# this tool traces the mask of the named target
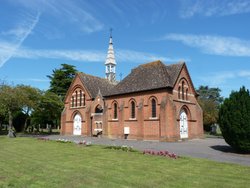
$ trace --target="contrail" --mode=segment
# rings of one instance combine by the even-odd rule
[[[24,32],[17,36],[16,37],[17,42],[13,44],[14,43],[5,42],[1,42],[0,47],[0,67],[2,67],[7,61],[13,57],[17,49],[18,50],[22,45],[22,44],[25,40],[30,34],[36,26],[39,21],[40,16],[40,12],[38,12],[35,18],[30,21],[29,21],[22,25]],[[21,27],[17,28],[20,29],[20,28]]]

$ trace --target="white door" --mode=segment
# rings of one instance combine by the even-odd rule
[[[180,116],[180,138],[188,138],[188,128],[187,113],[186,115],[185,111],[181,111]]]
[[[74,135],[81,135],[81,117],[78,113],[74,118],[73,134]]]

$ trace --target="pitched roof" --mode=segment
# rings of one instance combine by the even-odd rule
[[[107,79],[105,79],[90,75],[83,73],[78,73],[79,76],[86,89],[87,89],[92,98],[95,98],[98,94],[99,90],[103,96],[107,95],[112,89],[114,86],[114,85],[110,83]]]
[[[106,96],[110,96],[115,95],[130,93],[142,91],[157,89],[169,87],[173,87],[184,64],[185,63],[180,63],[167,66],[160,61],[155,61],[153,62],[141,65],[136,68],[132,70],[132,72],[119,83],[115,86],[113,88]]]
[[[170,80],[170,84],[171,83],[170,87],[174,87],[175,84],[177,80],[181,70],[185,63],[183,62],[181,62],[179,63],[166,66],[165,64]]]

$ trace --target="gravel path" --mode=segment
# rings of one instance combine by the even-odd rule
[[[243,165],[250,166],[250,155],[244,154],[246,155],[235,153],[229,145],[225,143],[224,139],[216,138],[211,138],[190,140],[181,142],[169,142],[147,141],[128,140],[120,139],[114,139],[102,138],[79,136],[68,136],[54,135],[50,135],[45,137],[53,140],[61,139],[65,139],[73,141],[89,141],[96,145],[115,145],[120,146],[124,145],[131,146],[136,149],[142,151],[147,149],[156,150],[166,150],[172,153],[182,156],[187,156],[199,158],[203,158],[211,160],[230,163],[234,163]]]

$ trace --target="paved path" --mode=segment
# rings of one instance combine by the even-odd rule
[[[75,136],[50,135],[46,137],[53,140],[60,139],[67,139],[73,141],[83,141],[83,140],[92,142],[92,144],[101,145],[115,145],[120,146],[124,145],[131,146],[136,149],[142,151],[147,149],[158,150],[166,150],[174,153],[181,156],[187,156],[199,158],[203,158],[211,160],[223,162],[234,163],[250,166],[250,155],[246,155],[234,153],[233,149],[229,145],[225,143],[224,139],[216,138],[211,138],[190,140],[181,142],[169,142],[147,141],[128,140],[120,139],[112,139],[91,137]]]

